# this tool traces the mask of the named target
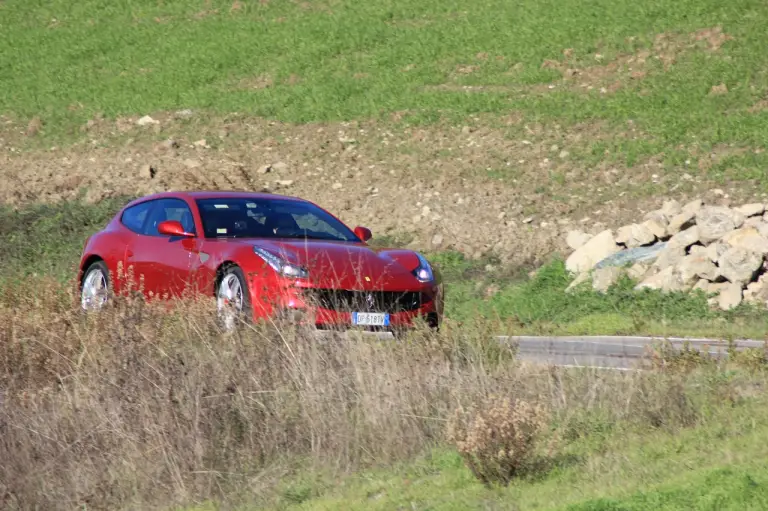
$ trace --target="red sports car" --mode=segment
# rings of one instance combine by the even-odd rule
[[[136,199],[122,208],[104,229],[88,238],[81,258],[79,279],[82,309],[100,309],[112,293],[118,294],[125,289],[141,289],[145,297],[177,297],[190,292],[215,297],[219,314],[229,329],[238,317],[247,320],[284,316],[318,328],[357,327],[373,330],[394,330],[414,326],[414,318],[422,318],[433,328],[439,328],[443,311],[443,287],[440,275],[420,253],[411,250],[373,248],[366,243],[371,237],[371,230],[363,227],[350,228],[318,205],[303,199],[266,193],[197,191],[193,192],[165,192]],[[126,277],[116,278],[119,266]]]

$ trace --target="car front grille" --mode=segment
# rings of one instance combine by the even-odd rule
[[[381,312],[392,313],[416,310],[422,305],[421,293],[413,291],[358,291],[327,289],[314,289],[305,291],[310,304],[324,309],[345,312]]]

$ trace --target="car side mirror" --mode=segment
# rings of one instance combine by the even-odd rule
[[[158,226],[158,232],[163,235],[181,237],[194,237],[194,234],[186,232],[180,222],[173,220],[162,221]]]
[[[359,238],[365,242],[372,238],[372,233],[370,229],[361,226],[357,226],[354,230],[355,235]]]

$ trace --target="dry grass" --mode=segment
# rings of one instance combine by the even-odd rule
[[[587,432],[588,417],[600,417],[608,424],[633,423],[643,427],[680,427],[694,424],[701,416],[702,387],[690,384],[690,375],[544,370],[515,362],[513,354],[488,341],[488,332],[479,326],[452,332],[449,324],[439,336],[420,332],[396,341],[331,338],[321,341],[293,328],[255,325],[230,334],[219,331],[208,303],[181,303],[174,309],[124,298],[97,316],[85,316],[76,311],[65,288],[40,280],[33,295],[19,298],[18,289],[7,287],[0,299],[0,506],[5,509],[71,509],[79,505],[92,509],[152,508],[214,499],[221,502],[268,499],[276,476],[292,463],[334,472],[399,461],[446,442],[446,425],[457,408],[470,409],[491,395],[507,396],[549,409],[552,419],[547,422],[558,438],[568,440]]]

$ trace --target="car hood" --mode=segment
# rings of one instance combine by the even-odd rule
[[[302,266],[309,271],[309,280],[318,287],[353,289],[402,290],[419,289],[422,285],[411,272],[418,266],[418,260],[412,252],[377,250],[363,244],[303,239],[301,240],[267,240],[251,241],[251,245],[260,247],[280,256],[289,262]]]

